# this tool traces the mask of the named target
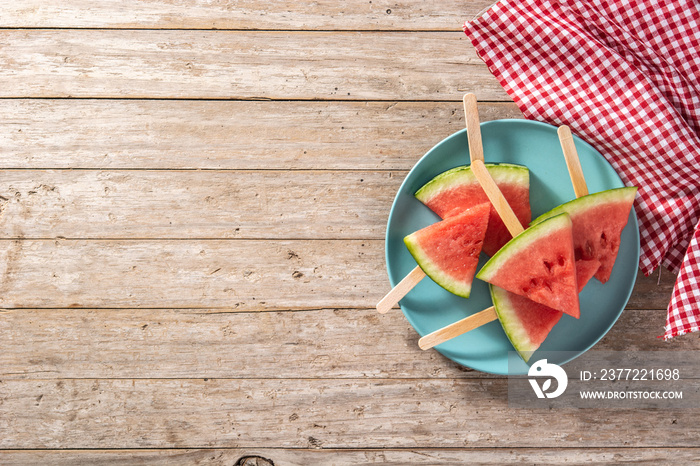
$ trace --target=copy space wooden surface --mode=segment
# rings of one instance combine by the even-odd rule
[[[464,127],[461,96],[475,92],[482,120],[522,117],[460,31],[461,24],[489,5],[488,1],[215,2],[202,0],[86,1],[27,0],[0,4],[0,464],[450,464],[667,462],[690,463],[700,458],[696,413],[682,411],[580,410],[554,412],[507,408],[506,379],[469,370],[417,345],[418,336],[397,309],[380,316],[373,307],[389,288],[384,262],[384,232],[393,196],[413,164],[440,139]],[[663,272],[638,279],[625,313],[596,349],[700,350],[696,334],[665,342],[659,339],[675,276]]]

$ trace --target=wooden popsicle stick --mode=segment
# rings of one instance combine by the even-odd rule
[[[506,226],[512,236],[514,237],[523,232],[524,228],[520,222],[485,166],[483,161],[479,160],[474,160],[471,165],[472,171],[489,199],[494,208]]]
[[[483,149],[480,128],[480,122],[478,112],[476,96],[472,93],[467,93],[463,98],[463,102],[466,124],[470,157],[471,161],[479,160],[484,161]]]
[[[515,214],[486,168],[484,162],[483,150],[476,96],[470,93],[465,95],[463,99],[470,153],[472,171],[475,175],[479,183],[511,234],[514,237],[523,231],[523,227]]]
[[[377,311],[381,314],[388,312],[392,308],[413,288],[426,276],[422,269],[418,266],[417,266],[407,275],[386,295],[379,302],[376,307]]]
[[[565,125],[558,128],[558,135],[572,183],[575,194],[577,198],[584,196],[588,194],[588,190],[580,162],[574,142],[572,134],[569,127]]]
[[[418,344],[422,350],[426,350],[455,337],[479,327],[497,319],[497,315],[493,306],[453,323],[420,338]]]

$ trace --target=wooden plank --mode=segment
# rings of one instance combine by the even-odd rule
[[[341,241],[175,240],[101,241],[67,240],[5,241],[0,245],[0,307],[61,307],[218,308],[228,310],[261,310],[347,307],[347,303],[366,308],[373,306],[389,284],[381,266],[384,261],[383,241],[345,240]]]
[[[224,313],[213,310],[101,310],[27,309],[0,312],[0,333],[3,337],[0,355],[0,380],[39,378],[361,378],[486,378],[493,376],[465,368],[449,360],[436,351],[420,351],[417,345],[418,335],[399,312],[379,316],[374,309],[325,309],[300,312]],[[700,339],[692,336],[677,338],[667,342],[656,337],[664,332],[665,310],[627,310],[608,334],[595,347],[595,351],[685,351],[700,350]]]
[[[652,275],[646,277],[639,271],[635,284],[635,287],[627,305],[628,308],[643,309],[643,308],[666,309],[671,298],[676,279],[676,274],[674,274],[663,267],[659,267]]]
[[[395,100],[460,100],[465,88],[476,93],[481,100],[510,101],[506,93],[477,56],[467,37],[461,32],[284,32],[109,30],[13,30],[0,30],[0,97],[202,98],[232,99]]]
[[[0,237],[55,238],[172,238],[357,239],[384,239],[388,212],[406,172],[347,171],[297,171],[275,170],[253,171],[57,171],[13,170],[2,173],[0,188]]]
[[[622,438],[626,447],[678,447],[697,446],[700,441],[696,411],[684,409],[653,410],[621,409],[514,409],[508,407],[506,378],[472,380],[406,380],[386,379],[364,380],[253,379],[237,380],[210,379],[206,380],[103,380],[81,379],[51,380],[2,380],[0,388],[3,415],[0,419],[0,449],[89,448],[211,448],[224,447],[247,448],[353,448],[578,447],[582,445],[601,448],[619,446]]]
[[[0,313],[0,334],[4,336],[0,357],[0,380],[19,378],[87,378],[143,378],[223,378],[316,378],[462,376],[463,372],[435,352],[424,353],[417,348],[415,332],[400,314],[378,317],[376,310],[325,309],[302,312],[225,313],[208,310],[18,310]]]
[[[320,102],[110,100],[0,100],[0,144],[3,148],[0,168],[53,168],[262,169],[358,169],[407,170],[436,143],[465,126],[461,104],[450,102]],[[481,121],[523,117],[514,103],[487,103],[479,103]]]
[[[363,465],[370,464],[407,465],[438,464],[448,466],[461,466],[465,464],[497,465],[522,463],[544,465],[557,465],[563,462],[575,464],[597,464],[630,463],[656,465],[665,463],[671,458],[678,464],[700,463],[700,449],[696,447],[678,448],[615,448],[492,448],[443,449],[427,448],[364,450],[278,449],[265,448],[161,450],[12,450],[0,451],[0,461],[7,466],[50,464],[57,466],[148,464],[153,466],[175,464],[263,466],[281,465],[292,466],[304,466],[312,464],[344,464]],[[245,463],[246,459],[252,463]]]
[[[164,308],[171,307],[200,308],[213,307],[234,310],[261,310],[347,307],[349,301],[356,307],[371,307],[379,300],[389,285],[383,269],[383,242],[372,240],[314,241],[290,240],[271,242],[254,240],[226,241],[222,240],[152,241],[91,241],[59,240],[10,240],[0,253],[0,263],[4,264],[3,280],[0,286],[0,302],[4,308],[33,307],[123,307]],[[665,301],[655,306],[650,300],[645,307],[666,307]]]
[[[243,311],[374,307],[390,287],[384,267],[384,241],[378,240],[123,240],[0,240],[0,308],[216,308],[220,310]],[[644,309],[665,309],[669,300],[653,294],[648,299],[638,298]]]
[[[278,1],[272,2],[253,1],[215,2],[204,0],[148,0],[130,1],[108,0],[97,2],[82,0],[68,0],[56,3],[39,0],[24,0],[20,2],[3,2],[0,6],[0,27],[43,28],[149,28],[153,29],[172,28],[199,29],[308,29],[363,30],[387,29],[394,30],[459,30],[463,22],[474,17],[493,2],[489,0],[475,0],[463,1],[451,0],[441,1],[438,6],[417,0],[405,0],[390,2],[359,0],[349,0],[342,2],[323,0],[311,2]]]

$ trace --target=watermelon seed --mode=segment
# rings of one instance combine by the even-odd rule
[[[602,234],[601,232],[600,242],[600,246],[603,248],[605,248],[607,244],[607,238],[605,232],[603,232]]]
[[[557,261],[560,266],[564,266],[566,264],[566,260],[563,255],[559,255]]]
[[[546,269],[548,273],[552,273],[552,268],[553,264],[550,262],[546,260],[543,261],[543,262]]]

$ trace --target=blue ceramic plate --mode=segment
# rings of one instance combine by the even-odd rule
[[[480,124],[486,162],[526,165],[530,171],[530,199],[533,219],[554,207],[575,198],[555,127],[542,123],[524,120],[500,120]],[[622,234],[620,250],[610,280],[604,285],[593,278],[580,294],[581,316],[578,320],[565,314],[539,349],[550,357],[557,351],[568,352],[560,360],[551,362],[562,364],[582,354],[602,338],[617,320],[626,305],[636,279],[639,257],[639,234],[636,216],[632,210],[629,221]],[[446,138],[429,151],[412,169],[398,191],[389,216],[386,239],[386,260],[392,288],[417,265],[403,243],[404,236],[439,220],[437,216],[414,197],[414,193],[437,174],[454,167],[470,164],[466,130],[462,130]],[[404,315],[421,337],[492,305],[487,284],[475,278],[469,300],[448,292],[426,277],[399,303]],[[508,374],[508,352],[514,350],[497,320],[437,346],[439,353],[460,364],[481,371],[498,374]],[[575,136],[575,143],[590,193],[623,186],[622,182],[612,167],[592,146]],[[521,367],[511,367],[510,374],[527,373],[527,366],[524,362]],[[482,253],[479,269],[486,262],[486,256]],[[530,361],[537,361],[537,351]]]

